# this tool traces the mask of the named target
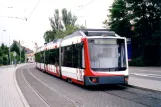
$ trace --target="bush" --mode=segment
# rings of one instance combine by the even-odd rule
[[[145,65],[142,57],[137,57],[139,58],[136,58],[129,62],[129,65],[132,66],[144,66]]]

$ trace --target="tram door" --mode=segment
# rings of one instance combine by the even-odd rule
[[[76,67],[77,73],[77,80],[82,81],[84,80],[83,76],[84,78],[84,71],[82,65],[82,64],[84,57],[82,53],[84,52],[83,49],[83,44],[81,43],[77,44],[75,46],[75,53],[74,54],[76,55],[77,69]]]

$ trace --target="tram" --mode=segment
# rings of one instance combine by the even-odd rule
[[[44,46],[39,47],[36,52],[35,55],[36,64],[36,68],[43,71],[59,77],[68,81],[87,86],[92,86],[104,84],[127,84],[128,82],[128,61],[127,46],[127,42],[125,37],[121,37],[114,32],[113,31],[109,31],[105,29],[81,29],[63,38],[57,39],[49,43],[45,43]]]

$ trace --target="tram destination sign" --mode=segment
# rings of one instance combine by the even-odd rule
[[[96,44],[117,44],[117,43],[116,39],[95,39],[94,42]]]

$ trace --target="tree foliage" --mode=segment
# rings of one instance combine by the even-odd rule
[[[143,64],[148,65],[157,65],[159,57],[161,57],[158,53],[160,53],[161,33],[161,1],[159,0],[115,0],[111,7],[110,11],[110,15],[108,15],[109,20],[105,20],[104,24],[108,24],[109,25],[111,30],[115,31],[117,33],[121,36],[129,37],[132,38],[133,50],[133,56],[136,57],[142,57],[140,58],[144,61],[141,62],[147,62]],[[134,27],[133,31],[131,30],[132,26]]]
[[[10,50],[12,52],[14,52],[15,51],[17,55],[16,55],[15,59],[17,60],[15,61],[20,61],[20,48],[16,45],[18,44],[14,43]],[[25,62],[25,50],[26,49],[22,48],[21,53],[21,62]],[[12,57],[12,54],[11,55],[12,58],[11,59],[12,62],[14,59],[13,55]]]
[[[46,42],[48,42],[54,39],[55,39],[55,35],[53,35],[57,32],[55,31],[53,31],[49,30],[44,33],[44,38]]]
[[[9,55],[8,51],[8,47],[3,44],[0,46],[0,65],[7,65],[8,63],[8,53]]]
[[[11,52],[15,52],[14,51],[18,54],[16,55],[20,55],[19,47],[14,43],[11,49],[10,50]]]
[[[130,19],[131,15],[129,15],[125,0],[115,0],[115,1],[112,5],[110,10],[109,8],[110,15],[108,15],[109,19],[110,20],[105,20],[104,23],[105,24],[110,26],[110,29],[114,31],[121,36],[127,37],[131,37],[132,33],[131,29],[132,25],[131,26]]]
[[[60,17],[60,13],[58,9],[55,10],[54,15],[54,16],[49,18],[50,23],[52,30],[49,30],[44,33],[44,36],[45,42],[49,42],[55,39],[61,38],[73,33],[73,32],[77,30],[78,29],[83,28],[85,27],[81,26],[75,24],[77,20],[77,17],[71,13],[71,11],[68,12],[67,9],[64,8],[64,10],[63,8],[61,12],[62,16],[63,17]]]

